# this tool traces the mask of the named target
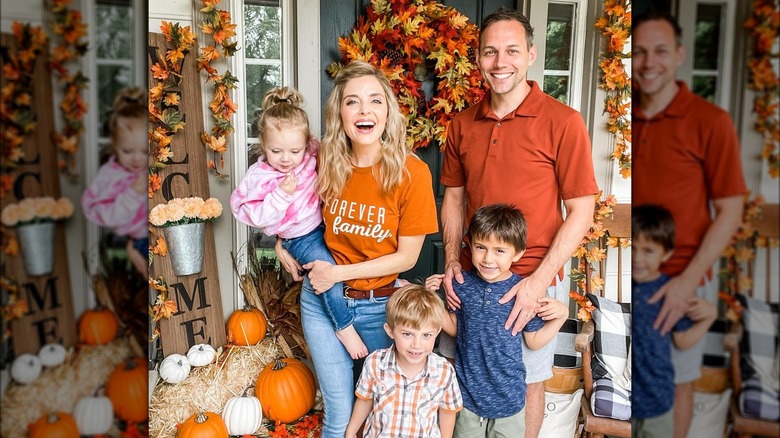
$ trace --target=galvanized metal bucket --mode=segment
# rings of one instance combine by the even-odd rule
[[[164,233],[173,270],[175,275],[180,276],[184,276],[202,272],[204,245],[205,223],[203,222],[180,225],[172,226],[163,228]]]
[[[24,264],[28,276],[41,276],[49,274],[53,271],[54,259],[54,240],[55,222],[43,222],[32,224],[22,225],[15,227]]]

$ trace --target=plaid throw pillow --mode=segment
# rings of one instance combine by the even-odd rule
[[[742,317],[744,331],[740,347],[741,353],[741,369],[743,381],[755,377],[761,381],[762,385],[776,392],[780,391],[780,384],[778,377],[778,344],[780,340],[778,336],[778,304],[766,302],[738,294],[737,297],[745,308]]]
[[[703,366],[714,368],[728,368],[730,355],[724,348],[724,338],[730,328],[730,321],[724,318],[717,318],[705,336],[705,343],[703,361]]]
[[[743,415],[747,417],[753,417],[771,421],[775,421],[780,420],[780,402],[778,392],[766,387],[758,378],[754,377],[743,382],[741,391],[739,397],[739,408]]]
[[[575,350],[575,340],[577,335],[581,329],[582,322],[580,320],[569,318],[564,323],[557,335],[557,344],[554,359],[554,366],[561,368],[577,368],[582,366],[582,361],[581,354]]]
[[[594,381],[591,399],[591,408],[594,415],[622,420],[629,420],[631,417],[631,410],[630,391],[626,391],[611,380],[607,378],[603,378]]]
[[[594,359],[592,363],[592,371],[594,379],[607,378],[614,380],[623,375],[625,369],[628,364],[629,349],[631,341],[631,303],[617,303],[611,300],[591,294],[586,294],[596,308],[592,315],[595,325],[594,341],[593,345],[594,351]]]

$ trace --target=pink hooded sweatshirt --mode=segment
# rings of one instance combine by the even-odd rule
[[[277,235],[283,238],[291,238],[300,237],[315,229],[322,222],[321,203],[317,188],[316,159],[320,144],[318,140],[312,138],[307,145],[307,150],[301,163],[292,170],[298,178],[298,185],[291,196],[278,187],[286,174],[278,171],[266,163],[262,156],[248,170],[244,178],[232,193],[230,200],[232,213],[238,221],[262,230],[267,236]]]
[[[81,200],[83,212],[88,220],[93,223],[110,229],[118,235],[140,239],[148,236],[148,198],[146,193],[138,193],[130,187],[140,175],[132,173],[116,162],[115,157],[111,157],[108,162],[101,166],[96,176],[82,196]]]

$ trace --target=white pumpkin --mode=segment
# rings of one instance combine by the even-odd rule
[[[73,413],[80,435],[102,435],[107,434],[114,421],[114,414],[112,402],[107,396],[94,396],[81,398],[76,405]]]
[[[255,433],[260,426],[262,421],[262,412],[261,403],[257,397],[243,395],[245,396],[234,397],[228,400],[223,410],[222,415],[230,435],[250,435]]]
[[[38,356],[43,366],[52,367],[62,364],[65,359],[67,351],[63,345],[56,343],[50,343],[43,346],[38,352]]]
[[[186,356],[179,354],[171,354],[164,359],[161,364],[159,369],[160,377],[165,381],[169,383],[176,384],[182,382],[189,374],[191,365]]]
[[[42,369],[42,365],[41,361],[37,355],[26,353],[18,356],[14,361],[11,368],[11,375],[18,383],[26,384],[35,380],[40,376]]]
[[[187,354],[187,358],[192,366],[198,367],[199,366],[204,366],[210,364],[216,356],[216,352],[214,348],[208,344],[196,344],[190,348]]]

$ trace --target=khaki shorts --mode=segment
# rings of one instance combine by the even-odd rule
[[[525,407],[518,413],[509,417],[494,419],[486,419],[479,416],[465,408],[457,413],[453,438],[514,438],[523,437],[525,433]]]
[[[671,344],[671,357],[675,372],[674,384],[678,384],[691,382],[698,379],[701,375],[701,368],[705,345],[706,335],[698,343],[686,350],[680,350],[675,347],[673,341]],[[715,284],[714,278],[704,280],[705,284],[697,288],[695,292],[696,296],[704,298],[717,305],[717,296],[715,292]]]
[[[662,415],[645,419],[632,419],[632,438],[667,438],[673,436],[674,428],[674,407]]]

